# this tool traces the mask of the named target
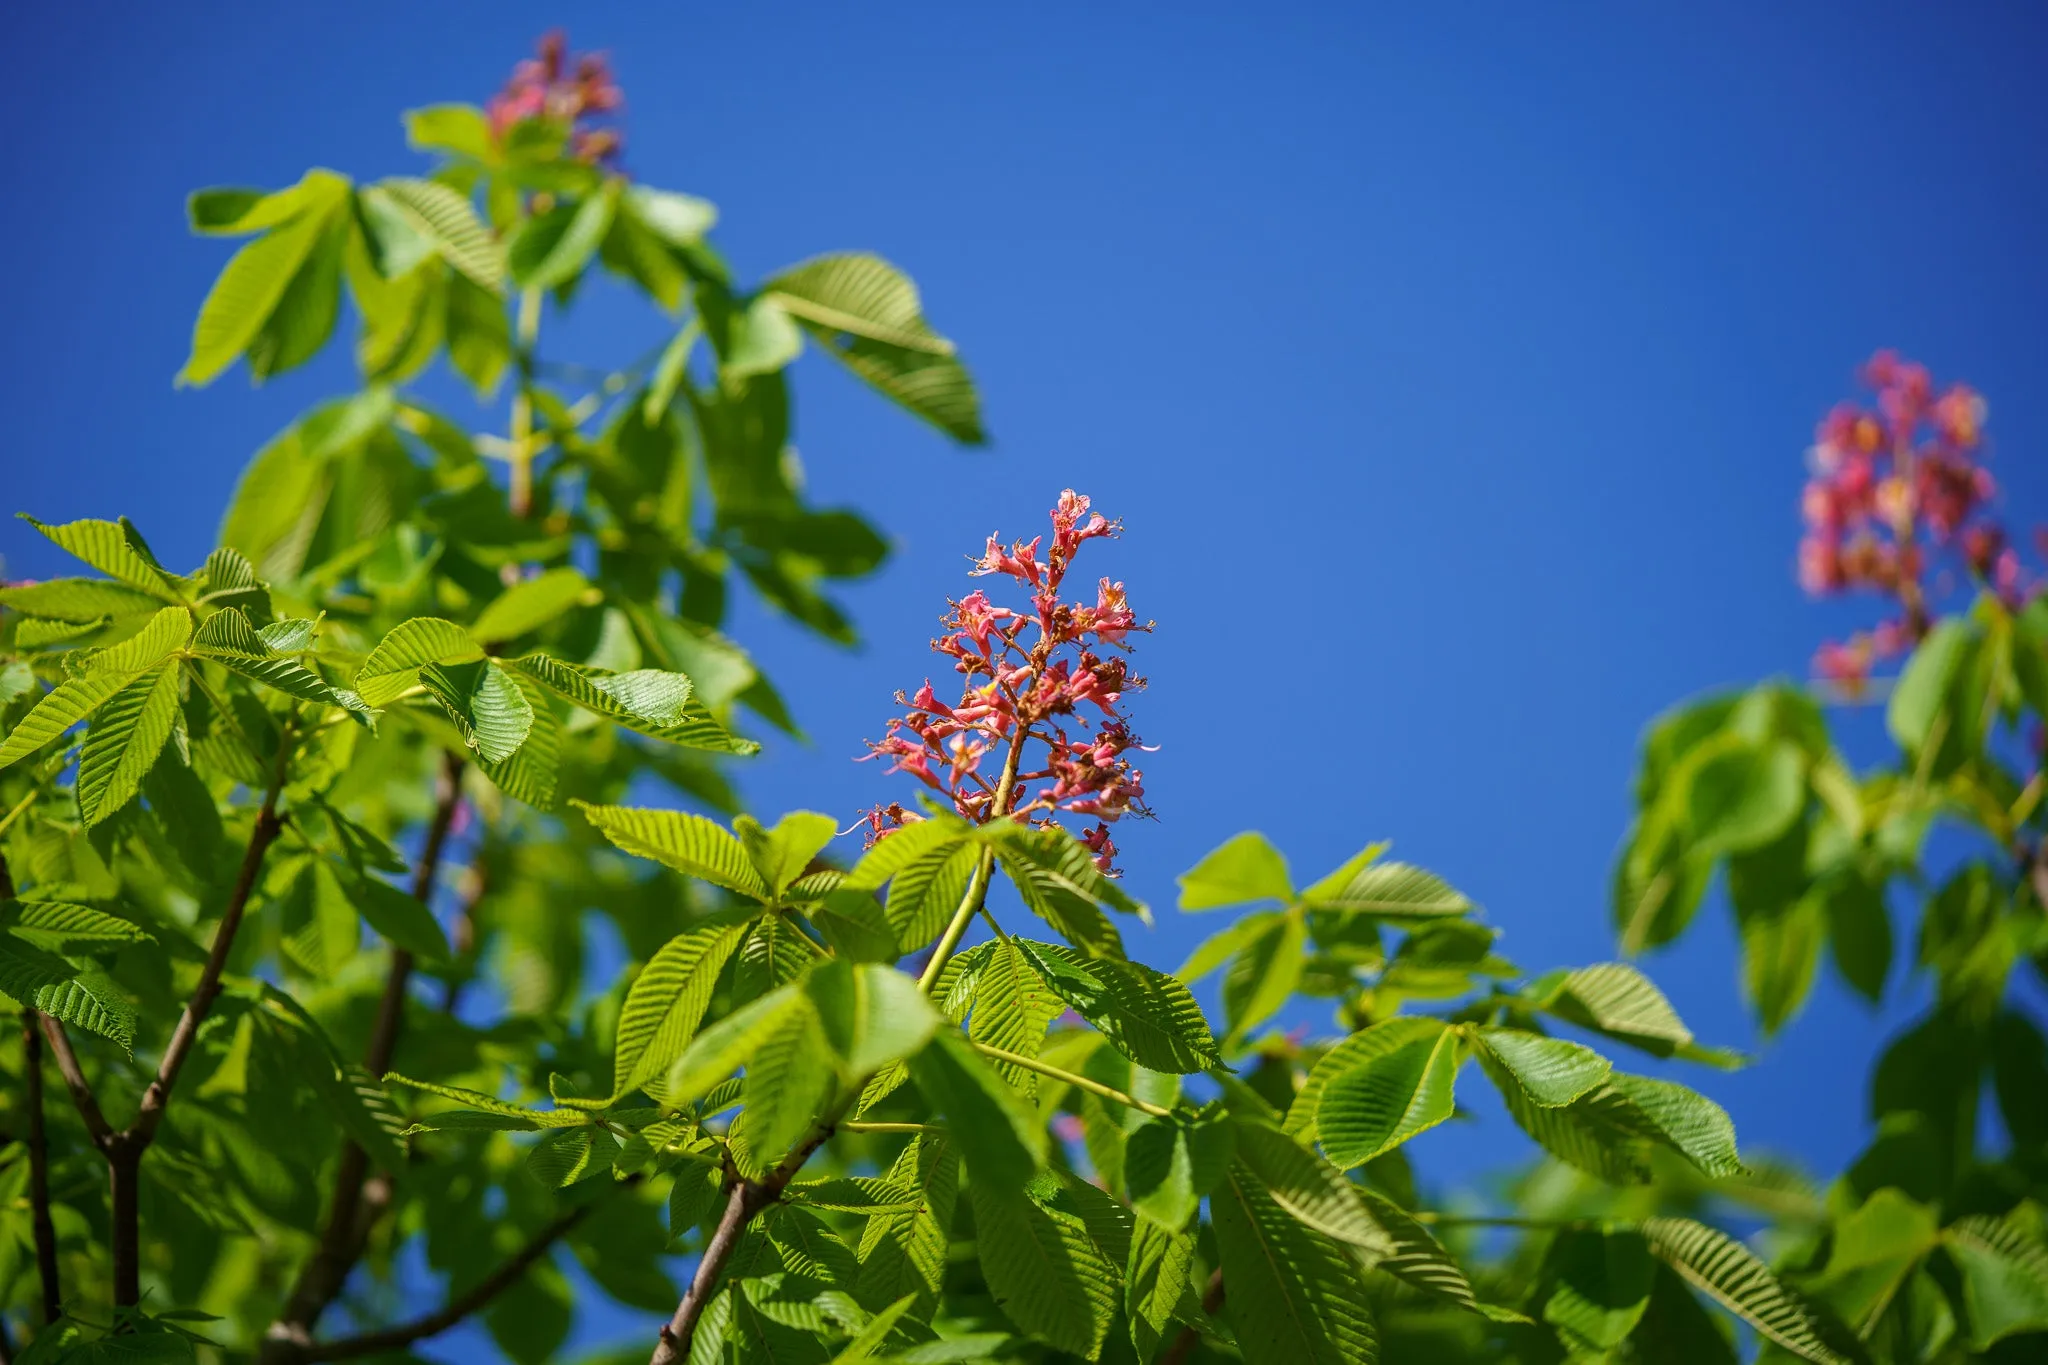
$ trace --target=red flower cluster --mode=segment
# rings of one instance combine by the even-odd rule
[[[940,701],[928,679],[913,697],[897,696],[909,713],[890,721],[885,740],[868,743],[871,757],[887,758],[890,772],[907,772],[947,799],[962,817],[979,824],[1003,817],[1045,825],[1060,811],[1096,819],[1082,838],[1106,872],[1117,852],[1108,826],[1128,813],[1144,814],[1142,777],[1127,755],[1143,748],[1118,709],[1123,694],[1142,686],[1122,658],[1128,635],[1152,628],[1134,619],[1122,583],[1101,578],[1092,604],[1062,600],[1059,590],[1077,552],[1086,540],[1115,534],[1119,526],[1089,511],[1089,499],[1066,489],[1052,513],[1052,544],[1046,549],[1043,536],[1003,547],[994,535],[971,574],[1008,576],[1031,592],[1029,612],[998,606],[979,590],[951,603],[943,636],[932,643],[966,677],[961,698],[952,705]],[[867,815],[870,843],[917,816],[893,804]],[[1000,754],[999,775],[992,780],[981,768],[990,754]]]
[[[501,140],[512,126],[527,119],[546,118],[569,126],[572,156],[594,165],[615,165],[623,144],[617,127],[600,125],[597,120],[623,108],[623,96],[602,53],[575,54],[572,62],[562,30],[546,33],[538,45],[538,57],[519,62],[503,89],[490,100],[487,111],[492,130]]]
[[[2021,590],[2020,563],[1999,525],[1984,513],[1998,488],[1983,462],[1984,399],[1964,385],[1954,384],[1938,394],[1925,367],[1881,350],[1862,368],[1862,381],[1875,392],[1875,407],[1839,404],[1819,426],[1809,457],[1810,476],[1801,501],[1807,531],[1799,549],[1799,579],[1809,594],[1822,595],[1870,589],[1897,601],[1898,615],[1844,642],[1823,644],[1814,663],[1821,676],[1853,692],[1863,685],[1875,660],[1909,651],[1932,624],[1927,598],[1940,580],[1930,578],[1945,553],[1954,553],[1971,574],[2014,601]]]

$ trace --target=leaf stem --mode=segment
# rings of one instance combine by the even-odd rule
[[[510,430],[510,509],[513,516],[523,518],[529,513],[532,499],[533,425],[532,390],[535,366],[535,349],[539,327],[542,295],[539,289],[530,287],[521,291],[518,304],[515,357],[519,373],[519,386],[512,399]]]
[[[838,1126],[840,1131],[856,1134],[919,1134],[934,1130],[930,1125],[907,1122],[887,1122],[843,1121]]]
[[[969,1045],[982,1054],[1073,1086],[1111,1101],[1156,1117],[1171,1117],[1172,1110],[1138,1098],[1087,1077],[1015,1052],[969,1038]]]
[[[928,997],[972,920],[984,907],[994,868],[995,855],[993,847],[985,847],[960,905],[943,933],[918,981],[918,989]],[[1029,728],[1019,720],[997,787],[990,804],[990,822],[1006,818],[1012,801],[1024,744]]]

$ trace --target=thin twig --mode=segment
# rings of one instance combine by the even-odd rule
[[[47,1014],[38,1014],[38,1021],[67,1088],[95,1145],[104,1148],[116,1134],[100,1107],[60,1021]]]
[[[969,1046],[987,1056],[1092,1093],[1097,1096],[1156,1117],[1170,1117],[1173,1110],[1138,1098],[1087,1077],[1021,1054],[975,1040],[969,1039]]]
[[[43,1325],[55,1322],[62,1314],[62,1297],[55,1231],[51,1216],[48,1177],[48,1157],[43,1106],[42,1037],[37,1021],[39,1012],[31,1009],[22,1012],[25,1083],[25,1101],[28,1111],[28,1146],[32,1232],[40,1281]]]
[[[289,1359],[308,1342],[322,1314],[341,1291],[367,1243],[370,1229],[388,1202],[388,1187],[371,1184],[368,1152],[353,1141],[345,1142],[337,1161],[334,1187],[318,1246],[301,1271],[283,1310],[269,1327],[258,1359],[269,1361]],[[428,904],[438,877],[440,862],[461,800],[464,760],[458,753],[444,753],[435,808],[425,836],[412,887],[414,897]],[[364,1065],[373,1077],[389,1071],[402,1021],[414,959],[411,953],[394,946]]]
[[[291,1359],[306,1363],[342,1360],[397,1351],[454,1327],[517,1282],[550,1251],[556,1242],[588,1215],[593,1205],[587,1202],[562,1212],[488,1275],[467,1290],[450,1298],[442,1308],[399,1326],[325,1342],[311,1342],[297,1347]],[[638,1181],[639,1177],[621,1183],[621,1189]]]

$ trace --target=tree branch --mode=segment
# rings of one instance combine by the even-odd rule
[[[32,1231],[40,1282],[43,1324],[47,1326],[62,1315],[62,1297],[54,1227],[50,1211],[47,1150],[43,1107],[42,1036],[37,1022],[38,1012],[31,1009],[22,1013],[28,1137]]]
[[[271,1362],[299,1358],[297,1352],[308,1348],[314,1326],[345,1285],[348,1276],[366,1246],[370,1230],[389,1198],[365,1199],[370,1172],[368,1153],[354,1142],[345,1142],[338,1158],[333,1193],[318,1246],[302,1270],[285,1305],[268,1330],[258,1360]],[[461,802],[464,761],[460,754],[445,752],[436,791],[436,803],[415,869],[412,893],[424,903],[430,903],[446,843]],[[389,1069],[402,1023],[409,981],[415,965],[413,954],[394,946],[364,1063],[371,1075],[382,1077]]]
[[[101,1110],[60,1021],[47,1014],[38,1014],[37,1020],[66,1085],[94,1143],[103,1149],[116,1135]]]
[[[311,1342],[295,1346],[290,1358],[305,1365],[397,1351],[455,1326],[519,1280],[565,1234],[588,1214],[593,1204],[586,1203],[564,1211],[481,1281],[460,1295],[453,1296],[442,1308],[403,1325],[326,1342]],[[621,1185],[637,1182],[638,1177]]]

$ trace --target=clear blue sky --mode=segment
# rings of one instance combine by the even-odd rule
[[[832,247],[876,248],[911,270],[981,381],[994,448],[957,454],[813,357],[803,362],[797,439],[819,495],[868,507],[900,548],[885,572],[849,594],[870,643],[851,656],[803,641],[750,606],[735,624],[794,698],[813,745],[776,744],[746,777],[756,806],[850,812],[890,794],[875,768],[846,761],[926,672],[932,620],[987,531],[1035,534],[1060,487],[1075,485],[1129,524],[1125,541],[1090,553],[1161,626],[1139,658],[1154,687],[1136,708],[1160,821],[1125,838],[1134,891],[1170,906],[1173,875],[1237,828],[1263,827],[1309,875],[1382,836],[1483,901],[1513,956],[1535,970],[1609,956],[1605,894],[1639,729],[1659,708],[1705,686],[1803,669],[1814,643],[1859,615],[1805,603],[1791,578],[1802,454],[1812,426],[1873,347],[1890,344],[1984,390],[2015,521],[2048,507],[2038,458],[2048,419],[2032,388],[2048,367],[2047,86],[2038,78],[2048,14],[2029,4],[1238,6],[1133,7],[501,5],[34,6],[12,19],[4,304],[5,504],[50,519],[130,513],[171,559],[197,562],[242,461],[303,406],[348,384],[340,356],[253,393],[239,371],[204,392],[172,391],[193,312],[226,252],[184,233],[182,195],[206,183],[285,184],[312,163],[367,177],[416,169],[396,119],[404,106],[487,95],[540,29],[569,18],[574,45],[611,50],[629,100],[627,163],[638,177],[718,202],[722,245],[748,276]],[[1862,1142],[1865,1065],[1887,1027],[1831,983],[1752,1072],[1710,1081],[1750,1144],[1836,1167]],[[1685,948],[1651,966],[1703,1036],[1748,1045],[1725,910],[1715,904]],[[659,334],[655,320],[600,291],[543,345],[554,354],[619,360]],[[1423,1141],[1452,1172],[1526,1149],[1492,1121]],[[1168,966],[1217,922],[1169,916],[1139,951]],[[56,553],[11,521],[0,540],[11,573],[56,572]]]

